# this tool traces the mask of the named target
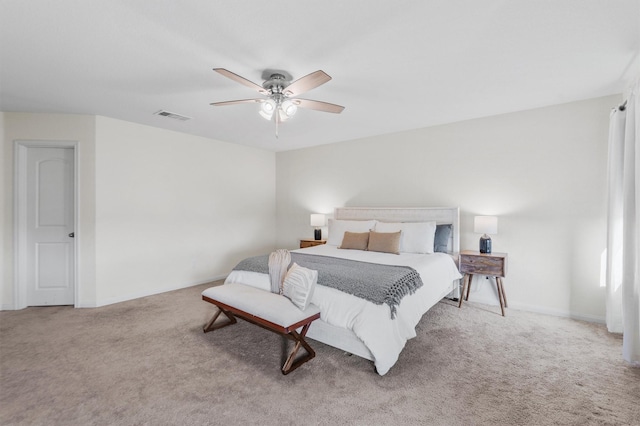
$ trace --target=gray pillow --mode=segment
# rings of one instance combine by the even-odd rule
[[[434,241],[434,251],[439,252],[448,253],[448,242],[451,234],[452,228],[452,224],[442,224],[436,226],[435,236]]]

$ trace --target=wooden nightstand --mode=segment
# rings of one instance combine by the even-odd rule
[[[477,251],[463,250],[460,254],[459,271],[464,274],[462,291],[460,296],[459,307],[460,308],[464,299],[468,300],[472,278],[474,274],[490,276],[495,278],[502,315],[505,316],[505,312],[504,308],[508,306],[502,280],[506,275],[507,269],[507,253],[496,253],[484,254]]]
[[[326,240],[303,239],[302,239],[300,241],[300,248],[305,248],[326,244]]]

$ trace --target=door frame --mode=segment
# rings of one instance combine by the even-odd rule
[[[74,247],[74,277],[73,281],[74,289],[74,307],[78,305],[79,282],[78,277],[78,249],[80,236],[78,232],[78,190],[79,186],[78,171],[78,152],[79,148],[78,141],[56,140],[14,140],[14,265],[14,309],[22,309],[28,307],[27,292],[27,286],[25,282],[24,273],[27,259],[26,234],[27,223],[26,219],[27,205],[27,154],[29,148],[73,148],[74,163],[73,174],[73,204],[74,220],[73,227],[75,234],[73,241]]]

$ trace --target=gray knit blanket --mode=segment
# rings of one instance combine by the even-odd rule
[[[390,307],[392,320],[395,318],[396,309],[403,297],[413,293],[424,284],[416,270],[408,266],[387,265],[343,259],[325,256],[296,253],[291,253],[291,261],[301,266],[318,271],[318,284],[337,289],[380,305],[384,303]],[[269,274],[268,260],[270,255],[265,255],[246,258],[232,269]]]

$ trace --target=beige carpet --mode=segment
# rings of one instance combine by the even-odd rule
[[[640,370],[627,367],[621,358],[621,337],[609,334],[603,326],[508,309],[506,318],[499,316],[497,308],[466,302],[461,310],[452,302],[441,302],[426,314],[417,328],[418,337],[409,341],[397,364],[383,377],[376,375],[371,362],[313,341],[318,356],[286,377],[280,373],[282,338],[245,322],[206,334],[200,329],[214,308],[199,298],[204,285],[96,309],[75,309],[67,307],[28,308],[22,311],[0,312],[0,425],[60,424],[89,425],[175,424],[184,425],[217,424],[244,425],[326,424],[391,425],[449,425],[640,424]]]

